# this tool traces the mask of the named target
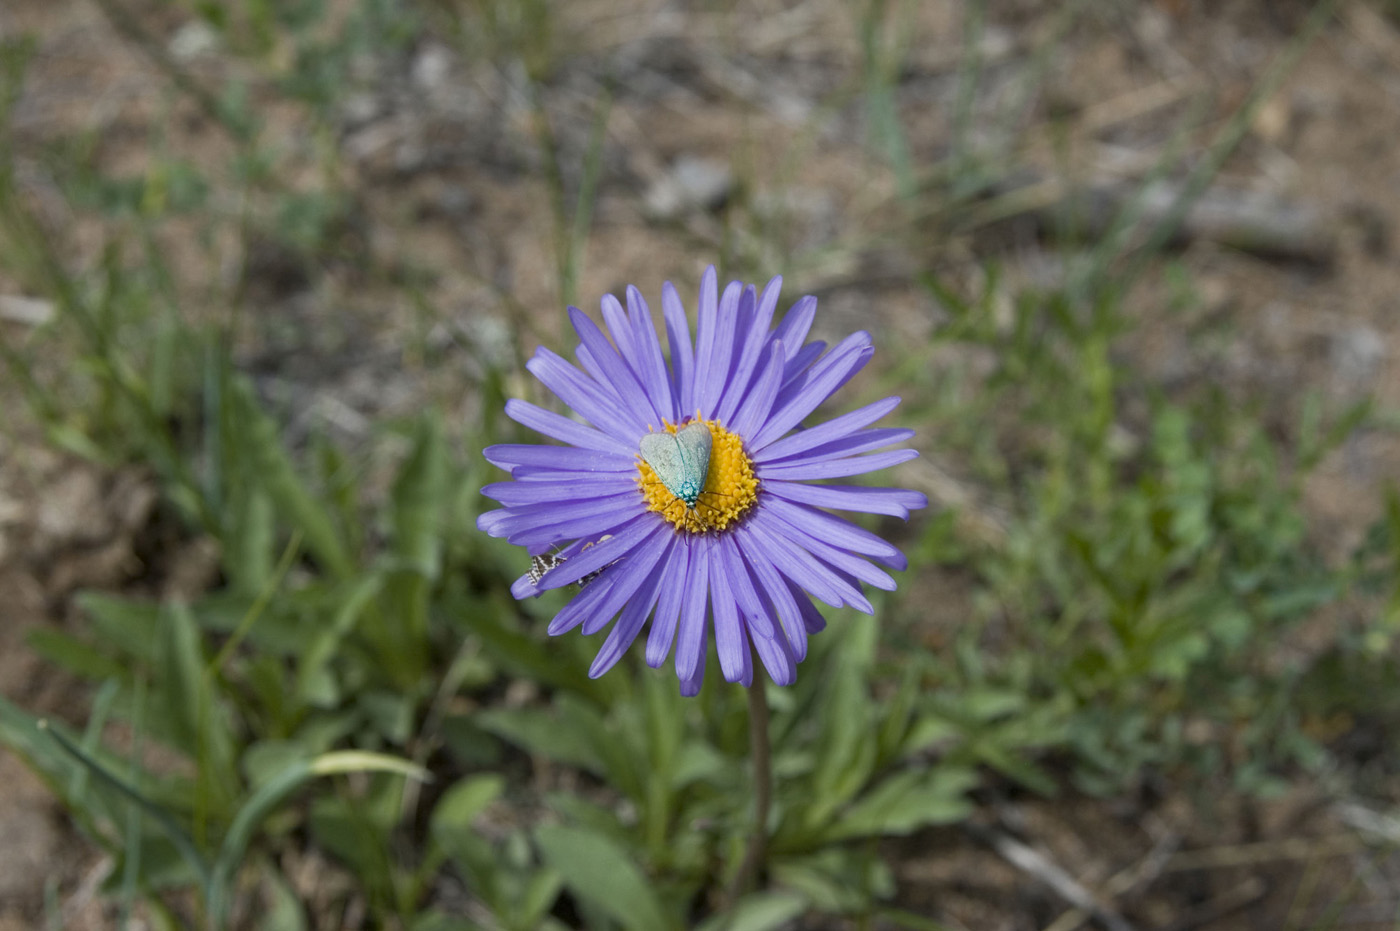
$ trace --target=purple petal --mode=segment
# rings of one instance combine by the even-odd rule
[[[601,497],[590,497],[569,502],[551,502],[493,511],[482,514],[481,518],[494,517],[491,526],[508,535],[527,529],[543,526],[553,526],[575,520],[616,514],[629,509],[629,505],[644,506],[634,492],[624,491],[620,493]]]
[[[727,574],[730,589],[750,629],[761,639],[770,639],[777,635],[771,614],[765,609],[752,583],[749,570],[739,548],[732,535],[727,534],[718,538],[717,543],[719,558],[718,562]]]
[[[580,471],[544,466],[518,466],[511,470],[511,478],[518,482],[537,484],[547,484],[574,483],[576,492],[580,485],[585,488],[630,481],[636,485],[636,473],[622,472],[600,472]]]
[[[607,331],[623,360],[635,375],[639,373],[640,352],[633,339],[633,334],[625,312],[617,298],[611,294],[604,294],[600,300],[600,308]]]
[[[702,383],[711,371],[716,331],[719,325],[719,311],[717,295],[717,281],[711,266],[702,278],[696,320],[696,342],[695,365],[690,383],[690,392],[681,413],[686,416],[699,408],[701,403]]]
[[[761,343],[768,337],[779,298],[783,282],[782,275],[776,275],[765,285],[759,300],[751,328],[746,339]]]
[[[771,461],[792,456],[844,436],[880,419],[894,409],[901,402],[899,397],[890,397],[863,407],[774,442],[764,450],[762,457],[755,457],[759,461]]]
[[[512,545],[531,546],[543,544],[553,544],[585,537],[600,537],[613,531],[620,521],[626,521],[652,512],[645,510],[643,505],[639,503],[626,508],[615,508],[605,512],[577,517],[571,519],[544,523],[512,531],[506,538]]]
[[[755,473],[762,481],[776,480],[805,481],[843,477],[871,472],[891,467],[918,457],[918,450],[902,449],[836,460],[828,460],[812,463],[798,461],[788,464],[756,464]]]
[[[706,354],[706,344],[702,341],[702,351],[697,358],[696,386],[697,390],[697,406],[707,418],[712,416],[717,407],[726,382],[730,366],[741,296],[748,296],[741,282],[734,281],[727,286],[719,302],[716,316],[708,329],[710,337]]]
[[[747,671],[751,675],[751,666],[747,659],[750,652],[748,640],[740,625],[734,597],[730,591],[726,576],[727,571],[720,559],[712,559],[710,565],[710,589],[716,648],[724,678],[730,682],[740,681]]]
[[[635,417],[649,425],[660,426],[663,418],[660,412],[655,409],[643,391],[636,377],[594,322],[575,307],[569,309],[570,319],[585,348],[601,371],[607,384],[615,391]]]
[[[776,512],[771,512],[769,518],[783,524],[783,534],[793,543],[804,548],[818,559],[866,584],[892,592],[897,586],[895,580],[886,573],[852,551],[840,548],[813,534],[808,530],[789,521]],[[800,511],[802,506],[790,506]]]
[[[778,439],[798,424],[868,361],[872,353],[869,334],[859,330],[843,341],[800,378],[781,389],[773,412],[759,435],[753,439],[752,450],[759,450]]]
[[[701,650],[698,661],[694,669],[688,677],[680,678],[680,694],[685,697],[693,697],[698,694],[703,683],[706,664],[706,651]]]
[[[809,551],[787,535],[785,526],[761,509],[747,525],[755,535],[766,541],[774,555],[774,563],[781,573],[833,608],[849,605],[870,614],[873,608],[860,590],[847,582]]]
[[[769,344],[768,354],[759,371],[756,380],[741,402],[733,418],[732,428],[741,438],[759,429],[769,415],[780,386],[783,361],[784,346],[779,340]]]
[[[538,481],[506,481],[486,485],[481,490],[481,494],[508,507],[518,507],[555,502],[570,502],[578,500],[579,488],[577,481],[550,482]],[[605,473],[590,473],[589,488],[591,494],[599,496],[617,494],[638,488],[636,480],[629,476],[609,476]]]
[[[634,548],[630,557],[609,568],[603,576],[589,584],[586,588],[610,583],[609,589],[592,610],[590,615],[583,623],[582,631],[583,635],[592,635],[603,629],[630,600],[643,597],[637,594],[642,586],[653,573],[662,557],[667,553],[674,539],[672,535],[667,541],[653,541],[655,545]]]
[[[815,341],[804,346],[789,358],[783,372],[782,385],[785,388],[799,378],[822,354],[827,349],[827,344],[823,341]]]
[[[773,682],[777,685],[784,686],[791,685],[796,679],[796,665],[792,649],[786,636],[769,639],[757,638],[753,640],[754,648]]]
[[[668,530],[670,526],[656,519],[655,515],[648,511],[634,516],[614,528],[609,528],[610,539],[600,541],[552,570],[542,579],[539,587],[543,590],[555,589],[571,583],[628,555],[633,548]]]
[[[710,536],[697,536],[690,544],[691,552],[677,636],[675,667],[678,678],[684,681],[693,680],[704,656],[707,621],[706,606],[709,586]]]
[[[649,307],[637,288],[629,286],[626,293],[631,327],[639,355],[637,374],[654,405],[668,420],[677,420],[676,400]]]
[[[788,358],[790,360],[796,357],[802,348],[813,322],[817,305],[816,297],[805,296],[800,299],[787,311],[774,334],[774,338],[780,340],[787,346]]]
[[[841,510],[882,514],[908,519],[910,511],[927,507],[927,497],[921,493],[903,489],[853,486],[815,485],[768,479],[763,483],[763,490],[772,495],[797,503]]]
[[[899,550],[883,538],[840,517],[818,510],[789,502],[780,498],[767,502],[773,513],[792,525],[831,545],[876,558],[903,560]]]
[[[636,450],[628,444],[595,429],[525,401],[511,398],[506,402],[505,413],[514,420],[544,435],[576,447],[631,457],[635,456]]]
[[[764,547],[757,538],[740,530],[734,537],[748,565],[778,617],[784,636],[798,661],[805,657],[807,649],[805,628],[800,611],[785,580],[770,560]]]
[[[663,285],[662,298],[663,312],[669,345],[677,416],[693,412],[693,387],[694,357],[688,319],[683,306],[673,285],[668,281]],[[705,274],[707,278],[715,275],[712,265]]]
[[[547,628],[547,633],[551,636],[557,636],[578,626],[611,591],[619,579],[632,574],[625,564],[619,564],[620,573],[615,574],[609,573],[609,578],[587,586],[575,594],[565,607],[551,620]]]
[[[840,607],[843,602],[842,593],[831,577],[829,570],[807,552],[789,541],[781,539],[771,526],[758,519],[759,514],[741,527],[737,535],[748,539],[741,539],[746,555],[751,556],[751,564],[756,563],[760,557],[770,562],[784,576],[793,580],[831,607]]]
[[[768,318],[763,318],[764,307],[758,303],[753,287],[748,287],[740,306],[741,313],[736,328],[735,344],[740,352],[721,394],[714,417],[724,423],[729,423],[735,410],[745,397],[761,353],[767,343],[766,335],[772,310],[776,303],[776,293],[767,304]]]
[[[531,373],[570,408],[582,416],[597,428],[626,443],[635,443],[646,431],[646,421],[635,417],[615,400],[615,392],[607,391],[564,359],[551,351],[541,346],[526,366]]]
[[[517,600],[523,600],[528,597],[538,597],[541,593],[535,586],[528,573],[519,577],[513,582],[510,590],[513,598]]]
[[[671,561],[663,556],[662,562],[653,568],[636,594],[626,605],[591,665],[588,673],[591,678],[598,678],[615,665],[635,639],[657,599],[661,580]],[[673,548],[669,542],[667,548]]]
[[[902,428],[879,428],[858,431],[848,436],[828,442],[807,451],[778,459],[765,450],[764,462],[780,461],[785,464],[813,463],[849,457],[909,440],[915,435],[913,430]],[[812,431],[804,430],[799,435]]]
[[[684,583],[688,576],[690,547],[678,537],[678,542],[673,546],[670,558],[667,562],[656,609],[646,647],[646,663],[653,668],[658,668],[665,660],[671,649],[684,592]]]
[[[809,636],[820,632],[827,626],[827,622],[820,612],[807,596],[803,593],[793,584],[789,582],[789,588],[801,613],[805,631]]]
[[[566,468],[591,472],[625,472],[635,469],[635,460],[629,462],[622,454],[601,452],[574,447],[552,446],[533,444],[499,444],[488,447],[482,451],[485,458],[494,465],[512,472],[514,466],[535,466],[551,468]]]

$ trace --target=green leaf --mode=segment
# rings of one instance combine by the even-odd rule
[[[277,775],[269,779],[246,799],[231,822],[210,875],[208,889],[209,910],[214,919],[213,927],[222,927],[227,907],[228,886],[242,860],[255,831],[270,813],[293,792],[311,779],[322,776],[352,772],[382,772],[420,779],[428,779],[428,773],[420,767],[401,759],[384,755],[360,751],[342,751],[324,754],[311,760],[300,760],[290,763]]]
[[[867,622],[846,628],[845,641],[833,656],[831,676],[820,719],[823,727],[816,749],[817,763],[813,774],[811,800],[803,821],[808,828],[817,828],[827,823],[834,812],[856,794],[864,784],[873,767],[876,753],[876,735],[871,728],[872,708],[867,689],[867,676],[874,648],[870,633],[874,628],[873,624]]]
[[[380,573],[373,572],[351,582],[343,592],[337,591],[340,599],[330,623],[316,637],[302,655],[297,672],[297,693],[303,702],[322,708],[334,707],[340,700],[340,688],[330,667],[331,662],[344,639],[356,626],[366,607],[379,592],[384,578]]]
[[[207,888],[210,868],[186,831],[173,820],[167,811],[119,777],[97,757],[89,753],[61,728],[52,726],[46,720],[37,726],[52,738],[55,743],[87,769],[103,787],[110,789],[139,806],[165,836],[187,868]],[[6,711],[6,706],[0,701],[0,712]],[[149,880],[152,873],[147,869],[144,876]],[[31,736],[23,742],[30,744],[34,742]],[[45,754],[45,758],[52,759],[51,755]]]
[[[536,830],[535,836],[545,860],[562,876],[564,883],[575,896],[590,903],[631,931],[659,931],[676,926],[668,917],[650,882],[622,848],[606,837],[584,829],[545,825]]]
[[[697,931],[771,931],[784,927],[808,909],[807,897],[796,891],[775,891],[749,895],[740,900],[734,908],[732,914],[728,912],[712,916],[698,926]]]
[[[473,832],[472,822],[488,806],[501,796],[505,787],[504,777],[498,774],[487,774],[462,779],[451,787],[434,808],[431,821],[431,830],[435,836]]]
[[[476,723],[485,730],[532,753],[536,753],[555,761],[576,766],[601,775],[604,768],[594,748],[582,733],[560,721],[546,711],[535,709],[491,709],[476,715]]]
[[[206,676],[198,629],[188,607],[173,601],[161,615],[161,641],[157,701],[165,711],[175,744],[197,762],[200,802],[220,811],[237,793],[237,778],[235,741],[223,708]]]
[[[351,578],[356,572],[355,562],[342,543],[342,535],[326,509],[305,484],[280,441],[275,422],[260,409],[247,380],[237,379],[231,382],[229,395],[230,433],[229,446],[247,457],[247,476],[255,479],[273,501],[277,510],[292,527],[301,530],[309,550],[328,573],[339,578]]]
[[[610,783],[635,801],[640,801],[644,795],[644,778],[639,769],[644,767],[645,749],[638,741],[628,740],[630,735],[625,728],[609,727],[595,707],[575,696],[565,694],[557,697],[555,703],[561,724],[578,735],[593,748],[603,768],[603,775]]]
[[[400,567],[414,571],[429,581],[438,579],[441,563],[441,542],[447,479],[447,463],[439,416],[429,412],[421,418],[413,450],[396,479],[392,493],[393,549]]]
[[[87,616],[98,636],[123,654],[149,664],[154,663],[158,652],[160,619],[161,611],[157,604],[85,591],[77,597],[78,605]]]
[[[269,869],[264,872],[264,887],[270,890],[271,900],[258,926],[261,931],[304,931],[308,928],[305,912],[294,891],[277,870]]]
[[[227,555],[224,564],[235,590],[252,597],[264,589],[272,575],[275,555],[276,535],[275,511],[271,497],[261,487],[254,487],[244,496],[240,507],[234,509],[224,541]]]
[[[538,928],[556,900],[563,885],[562,877],[556,870],[545,868],[534,872],[527,881],[519,897],[516,913],[518,919],[517,926],[524,928]]]
[[[926,770],[907,770],[885,780],[874,789],[856,800],[825,832],[824,837],[829,841],[861,836],[902,835],[931,824],[954,822],[966,817],[973,808],[964,794],[977,782],[975,772],[971,769],[944,766]]]
[[[122,679],[128,670],[117,659],[86,642],[64,632],[48,628],[34,628],[27,633],[25,642],[43,658],[80,676],[91,679]]]
[[[611,689],[606,677],[595,680],[587,677],[586,664],[581,667],[561,660],[557,642],[548,645],[544,638],[525,634],[506,625],[497,614],[503,615],[507,609],[494,610],[496,605],[484,602],[473,609],[466,609],[461,616],[467,619],[463,629],[479,637],[489,653],[503,665],[521,676],[597,700]]]

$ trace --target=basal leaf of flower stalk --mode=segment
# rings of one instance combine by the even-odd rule
[[[746,896],[736,903],[732,911],[713,915],[698,926],[696,931],[774,931],[791,926],[791,922],[811,907],[810,900],[800,892],[788,890],[770,892],[761,892]]]
[[[647,769],[645,774],[646,791],[641,814],[642,830],[649,858],[657,861],[665,857],[670,823],[676,804],[673,782],[684,734],[681,697],[676,689],[666,687],[660,675],[643,672],[641,676],[642,691],[641,700],[645,723]]]
[[[545,825],[536,830],[535,837],[545,861],[559,873],[572,894],[603,912],[630,931],[664,931],[679,926],[657,896],[651,883],[623,849],[605,835],[585,829],[565,826]]]
[[[538,638],[510,628],[500,617],[495,603],[482,601],[475,606],[475,610],[464,609],[456,615],[466,619],[462,626],[465,631],[480,638],[494,659],[516,673],[537,682],[558,687],[583,696],[598,704],[605,704],[617,693],[619,677],[588,678],[585,665],[562,661],[557,650],[547,646]]]
[[[330,623],[316,633],[310,643],[297,659],[296,697],[300,702],[317,707],[332,708],[338,705],[341,699],[340,686],[330,666],[344,639],[358,624],[365,609],[380,592],[383,581],[382,573],[374,572],[354,581],[346,587],[336,589],[340,596],[336,601]]]
[[[847,625],[839,648],[833,650],[822,716],[823,730],[815,749],[817,764],[813,773],[811,802],[804,821],[809,830],[825,824],[837,810],[858,792],[873,768],[876,752],[876,742],[870,727],[872,708],[868,693],[867,673],[873,647],[869,646],[869,634],[875,629],[875,619],[862,619],[858,623]]]
[[[608,727],[601,713],[593,706],[574,696],[563,694],[554,699],[561,724],[577,731],[594,747],[603,769],[602,775],[616,788],[638,803],[645,798],[644,778],[637,765],[644,759],[643,748],[628,740],[627,728],[613,729]]]
[[[504,777],[496,772],[460,779],[444,794],[435,807],[431,819],[431,830],[435,838],[441,840],[463,833],[471,833],[474,819],[501,795],[505,788]]]
[[[563,886],[563,878],[556,870],[546,868],[532,871],[526,880],[513,909],[514,927],[522,930],[556,926],[544,924],[545,917],[552,908]]]
[[[82,798],[65,797],[71,812],[92,832],[91,837],[103,838],[110,824],[136,824],[126,818],[133,803],[147,815],[139,831],[130,833],[123,843],[109,840],[109,846],[122,851],[140,865],[140,879],[148,888],[196,883],[206,888],[210,869],[189,834],[172,817],[168,809],[119,775],[120,766],[99,748],[91,753],[61,724],[29,719],[33,726],[13,731],[8,725],[23,714],[0,700],[0,744],[8,741],[7,730],[19,739],[17,750],[37,765],[66,756],[62,762],[71,768],[70,785],[79,772],[94,776],[96,791],[86,792]],[[56,778],[50,784],[61,797],[64,789]],[[26,746],[40,752],[32,756]]]
[[[222,702],[205,670],[207,661],[200,646],[200,634],[190,608],[175,601],[161,611],[157,669],[150,705],[153,720],[163,712],[168,735],[176,747],[187,753],[197,766],[195,805],[196,837],[204,820],[211,817],[223,820],[238,791],[235,740]]]
[[[437,580],[441,563],[443,503],[446,499],[448,467],[440,420],[436,414],[428,414],[420,419],[412,450],[396,478],[392,493],[393,552],[399,565],[416,571],[429,581]]]
[[[265,912],[260,916],[262,920],[261,931],[307,931],[308,925],[303,905],[287,879],[274,866],[270,865],[261,872],[260,881],[265,897]]]
[[[509,709],[497,708],[479,712],[473,721],[483,729],[531,753],[535,753],[557,762],[575,766],[601,776],[605,775],[605,766],[584,734],[564,723],[550,710],[535,708]]]
[[[362,712],[366,720],[385,741],[394,746],[401,746],[407,742],[412,734],[415,707],[421,691],[406,693],[393,688],[364,689],[355,696],[355,704]]]
[[[45,660],[84,678],[96,681],[112,681],[126,678],[128,670],[119,660],[85,640],[68,633],[48,628],[34,628],[26,633],[25,640],[26,645]]]
[[[230,399],[231,410],[230,447],[247,458],[247,475],[260,483],[277,506],[277,510],[291,526],[301,530],[309,550],[326,571],[336,577],[345,578],[354,575],[356,566],[330,513],[305,484],[280,440],[275,422],[261,410],[246,379],[231,382]]]
[[[499,866],[497,856],[491,845],[474,827],[475,819],[504,792],[505,784],[502,775],[493,773],[469,777],[460,780],[449,789],[435,807],[430,820],[431,837],[444,856],[450,857],[475,888],[483,891],[492,885]]]
[[[881,887],[890,885],[878,871],[885,869],[881,861],[871,859],[868,853],[853,848],[830,845],[816,852],[797,856],[786,856],[772,860],[770,868],[772,886],[794,890],[806,897],[812,910],[820,913],[853,914],[868,913],[873,899],[881,895]]]
[[[223,533],[221,542],[226,554],[222,564],[236,590],[251,596],[265,590],[272,578],[276,557],[276,519],[272,498],[261,485],[245,488],[242,494],[229,496],[230,519]]]
[[[297,789],[315,778],[352,772],[371,772],[423,779],[429,777],[426,771],[404,760],[382,754],[359,751],[338,751],[292,762],[247,797],[239,807],[222,842],[209,883],[209,907],[214,928],[223,927],[230,884],[256,831],[270,814]]]
[[[1022,784],[1048,798],[1054,798],[1060,791],[1060,781],[1025,756],[1026,750],[1052,742],[1058,742],[1064,738],[1061,728],[1047,727],[1033,740],[1019,740],[1001,728],[988,739],[977,740],[971,747],[974,760]],[[1050,735],[1048,740],[1043,735]]]
[[[102,646],[108,648],[115,655],[132,658],[146,665],[154,664],[159,641],[158,632],[161,610],[160,605],[91,592],[84,592],[78,596],[78,604],[88,619]]]
[[[371,909],[388,907],[393,897],[392,881],[393,865],[387,845],[389,828],[374,813],[374,800],[341,798],[327,793],[316,795],[312,800],[308,824],[315,843],[348,866],[357,876]]]
[[[126,804],[108,805],[108,795],[88,792],[80,799],[69,794],[69,789],[83,769],[75,759],[56,746],[54,740],[41,729],[37,718],[0,697],[0,745],[22,758],[67,805],[68,809],[90,837],[101,839],[110,836],[98,826],[123,823]],[[63,725],[54,722],[48,725],[51,729],[64,729]]]
[[[827,826],[822,836],[823,841],[831,842],[853,838],[908,834],[925,826],[962,820],[971,812],[972,806],[965,794],[978,781],[974,770],[966,767],[944,765],[901,771],[885,779],[857,799]]]
[[[914,708],[923,671],[917,663],[908,663],[902,672],[899,688],[891,698],[883,702],[882,716],[877,737],[876,768],[890,765],[901,756],[905,736],[910,731]]]

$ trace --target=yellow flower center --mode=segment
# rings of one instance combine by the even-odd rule
[[[724,529],[738,520],[756,503],[759,483],[754,474],[752,462],[744,451],[741,439],[714,420],[703,420],[697,417],[697,421],[705,424],[710,430],[712,441],[708,472],[701,492],[692,508],[668,489],[651,465],[639,458],[638,465],[638,485],[649,509],[659,513],[679,531],[698,533]],[[679,425],[664,421],[665,432],[675,434]]]

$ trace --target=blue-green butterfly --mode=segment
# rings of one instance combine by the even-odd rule
[[[665,487],[691,509],[695,508],[708,476],[712,444],[712,437],[709,427],[703,422],[695,421],[673,433],[650,433],[642,437],[640,447],[641,457],[655,472]]]

